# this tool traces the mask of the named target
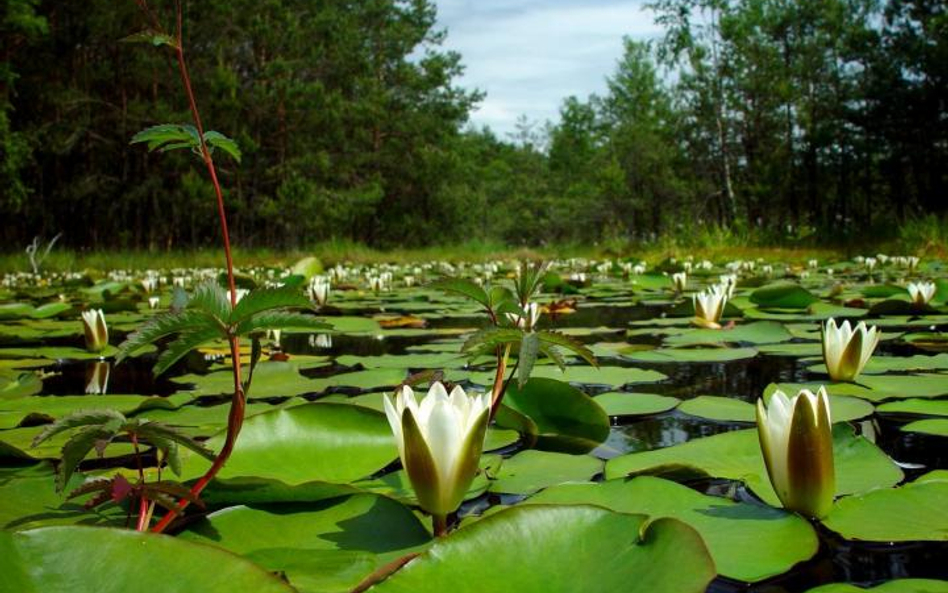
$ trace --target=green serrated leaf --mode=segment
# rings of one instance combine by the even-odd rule
[[[521,341],[518,357],[518,384],[522,388],[529,378],[535,364],[539,350],[540,340],[538,334],[531,332],[524,335]]]
[[[62,459],[58,469],[56,484],[56,491],[61,492],[69,481],[79,464],[100,441],[110,441],[120,429],[124,423],[124,416],[120,419],[116,418],[99,425],[88,426],[76,432],[63,446],[61,453]]]
[[[152,318],[139,329],[128,336],[118,347],[119,351],[116,360],[116,364],[121,362],[137,350],[167,336],[178,333],[213,329],[218,332],[220,337],[226,337],[218,322],[212,317],[203,311],[195,310],[183,310],[185,311],[160,314]]]
[[[113,421],[119,421],[123,424],[126,420],[125,416],[115,410],[107,409],[99,410],[79,410],[64,417],[45,427],[33,440],[31,446],[35,447],[51,437],[64,431],[81,426],[100,425]]]
[[[460,295],[471,299],[480,304],[486,308],[490,309],[491,303],[487,294],[481,286],[470,280],[462,278],[447,277],[437,280],[429,285],[430,288]]]
[[[582,343],[569,336],[553,331],[546,330],[538,332],[539,338],[543,343],[561,347],[579,356],[591,366],[598,367],[598,362],[592,351]]]
[[[205,143],[210,147],[222,150],[239,163],[241,160],[241,152],[236,141],[216,131],[206,131],[204,137]]]
[[[171,36],[166,34],[148,30],[146,30],[124,37],[119,41],[129,43],[149,43],[157,47],[164,45],[174,48],[177,47],[176,40]]]
[[[220,321],[221,325],[225,325],[232,315],[232,310],[231,303],[226,290],[214,281],[209,281],[197,286],[189,299],[188,304],[188,309],[194,309],[202,311]]]
[[[214,327],[182,332],[179,337],[168,345],[167,349],[160,354],[153,370],[153,374],[157,377],[166,371],[176,362],[186,355],[192,350],[205,343],[221,337],[221,329]]]
[[[254,332],[272,329],[306,329],[316,331],[326,331],[331,330],[332,326],[311,315],[281,311],[271,311],[260,313],[249,318],[236,327],[235,333],[242,336]]]
[[[253,290],[242,298],[229,316],[229,324],[238,325],[252,316],[262,312],[280,309],[313,309],[312,303],[299,287],[284,287],[274,288],[261,288]]]

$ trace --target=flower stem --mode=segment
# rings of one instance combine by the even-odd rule
[[[432,515],[434,537],[444,537],[447,533],[447,515],[439,515],[435,514],[437,515]]]
[[[236,307],[237,301],[235,279],[231,246],[223,196],[212,155],[205,141],[203,126],[193,90],[184,52],[183,39],[183,14],[180,0],[176,0],[176,42],[174,47],[180,76],[188,101],[193,121],[198,133],[201,150],[201,156],[206,166],[215,191],[224,249],[231,306]],[[239,337],[230,335],[229,344],[231,352],[234,389],[224,445],[210,468],[191,488],[191,493],[197,496],[216,475],[227,461],[232,452],[243,422],[245,407],[245,400],[241,378]],[[187,507],[188,503],[187,499],[181,499],[175,509],[169,511],[151,530],[160,533],[166,528],[175,517]]]

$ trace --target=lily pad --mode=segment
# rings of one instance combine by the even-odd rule
[[[686,346],[691,345],[732,343],[745,344],[769,344],[790,341],[793,337],[790,333],[782,324],[771,321],[759,321],[751,323],[738,325],[731,329],[694,329],[665,337],[665,344],[672,346]]]
[[[309,504],[305,503],[230,507],[214,513],[179,536],[181,540],[215,545],[250,559],[270,570],[284,573],[293,586],[309,591],[348,591],[377,568],[426,544],[431,537],[411,510],[386,497],[369,494],[360,494]]]
[[[747,582],[756,582],[786,572],[797,563],[808,559],[816,553],[819,543],[814,531],[808,522],[793,514],[760,505],[734,502],[725,498],[704,495],[677,483],[653,477],[642,476],[631,480],[614,480],[593,484],[566,484],[549,488],[527,500],[523,504],[592,504],[620,512],[645,514],[651,518],[668,517],[677,519],[693,527],[705,541],[719,571],[723,576]]]
[[[875,490],[859,495],[844,498],[838,501],[824,523],[827,527],[849,539],[873,541],[948,541],[948,516],[943,510],[948,507],[948,470],[932,471],[920,477],[913,482],[897,488]]]
[[[504,400],[504,406],[498,414],[497,421],[500,426],[526,432],[538,438],[538,444],[558,448],[562,445],[574,445],[580,450],[590,450],[607,438],[609,433],[609,417],[595,401],[568,384],[551,379],[531,378],[521,390],[516,384],[510,386]]]
[[[222,478],[253,477],[278,480],[290,486],[313,482],[346,483],[368,476],[384,467],[398,456],[395,441],[384,415],[364,407],[330,403],[312,403],[257,415],[245,421],[232,456],[218,475]],[[207,469],[207,461],[194,455],[185,457],[183,476],[196,478]],[[208,440],[209,447],[216,450],[223,444],[223,432]]]
[[[661,363],[685,363],[726,362],[754,358],[759,352],[752,348],[664,348],[649,351],[645,351],[623,354],[623,358],[638,362]]]
[[[944,416],[948,417],[948,400],[910,399],[890,402],[880,405],[876,408],[878,412],[889,414],[907,414],[937,416]]]
[[[901,430],[906,432],[926,434],[944,437],[948,437],[948,419],[942,418],[937,419],[929,419],[912,422],[902,427]]]
[[[685,401],[679,406],[679,410],[690,415],[711,420],[720,421],[755,422],[756,418],[755,406],[745,401],[733,398],[703,395]]]
[[[526,450],[504,461],[495,479],[490,485],[490,491],[511,494],[529,494],[550,486],[567,482],[578,482],[587,481],[602,470],[602,462],[592,457],[542,451]]]
[[[675,408],[681,401],[674,397],[645,393],[615,392],[599,394],[593,398],[609,416],[629,416],[658,414]]]
[[[648,524],[642,515],[628,515],[597,507],[537,505],[513,508],[473,523],[448,537],[437,541],[427,551],[373,589],[379,593],[431,591],[450,591],[454,593],[480,593],[484,591],[513,591],[555,593],[593,593],[627,590],[630,583],[649,593],[701,593],[715,575],[714,565],[700,536],[690,527],[673,519],[662,519]],[[484,570],[484,558],[490,558],[491,570]]]
[[[666,471],[673,468],[690,468],[714,477],[745,481],[750,488],[767,503],[776,506],[780,504],[771,486],[763,461],[756,428],[724,433],[698,439],[663,449],[629,454],[609,460],[606,464],[605,473],[606,479]],[[834,452],[837,479],[836,495],[845,495],[893,485],[902,480],[902,471],[876,445],[861,437],[857,437],[847,424],[837,424],[834,428]]]
[[[865,588],[843,583],[837,583],[821,586],[807,591],[806,593],[948,593],[948,581],[941,581],[926,579],[897,579],[873,587]]]
[[[768,308],[795,309],[804,309],[820,299],[798,284],[792,283],[777,283],[758,288],[750,294],[750,301],[761,307]]]

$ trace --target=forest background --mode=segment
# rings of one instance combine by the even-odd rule
[[[608,246],[701,245],[839,246],[897,240],[912,249],[943,249],[948,240],[948,116],[948,3],[939,0],[658,0],[649,6],[664,34],[648,44],[629,39],[602,96],[563,98],[558,123],[519,121],[516,133],[502,138],[467,121],[482,95],[458,85],[464,56],[444,49],[434,3],[427,0],[216,0],[186,3],[186,45],[195,88],[206,123],[240,143],[242,161],[218,157],[233,233],[240,247],[297,250],[328,242],[385,248],[478,243],[505,246],[595,245]],[[145,27],[135,1],[4,0],[0,33],[0,238],[5,252],[21,251],[34,237],[64,233],[60,244],[72,249],[181,250],[210,247],[218,241],[213,191],[198,160],[183,152],[155,155],[129,143],[134,133],[157,123],[190,120],[169,55],[120,40]]]

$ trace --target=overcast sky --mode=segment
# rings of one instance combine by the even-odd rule
[[[436,0],[440,26],[448,29],[446,47],[460,52],[466,69],[460,85],[485,91],[487,95],[471,119],[476,126],[487,125],[502,137],[513,130],[516,119],[523,113],[532,121],[556,120],[559,106],[563,99],[573,94],[583,99],[591,93],[601,93],[605,87],[605,76],[612,74],[622,51],[622,36],[627,35],[635,39],[656,37],[660,30],[652,23],[652,14],[642,9],[643,0]]]

